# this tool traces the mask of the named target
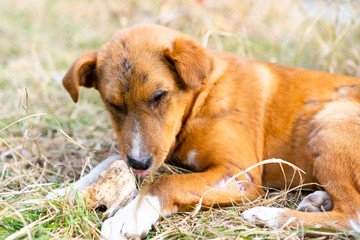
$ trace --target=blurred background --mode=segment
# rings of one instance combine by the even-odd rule
[[[190,35],[200,44],[209,48],[233,52],[241,56],[289,66],[305,68],[360,77],[360,1],[298,0],[161,0],[154,1],[128,0],[0,0],[0,202],[0,219],[3,210],[16,199],[27,198],[29,194],[43,196],[46,192],[37,184],[45,184],[70,180],[75,176],[79,176],[84,166],[88,166],[85,171],[109,155],[116,152],[116,139],[107,114],[96,91],[92,89],[82,89],[79,102],[75,105],[61,84],[62,77],[72,62],[83,52],[99,48],[121,29],[139,23],[157,23],[177,29]],[[22,225],[8,233],[1,229],[9,223],[0,223],[0,237],[11,235],[24,226],[24,221],[19,220]],[[18,209],[19,205],[12,205],[13,209]]]
[[[84,0],[80,1],[62,0],[0,0],[0,129],[28,115],[37,114],[51,114],[68,134],[85,147],[105,152],[116,142],[107,115],[95,90],[82,89],[79,103],[75,105],[61,86],[62,77],[72,62],[84,51],[97,49],[122,28],[139,23],[157,23],[177,29],[190,35],[200,44],[209,48],[233,52],[239,55],[254,59],[268,61],[288,66],[299,67],[360,77],[360,50],[359,46],[360,34],[360,1],[292,0],[171,0],[146,1],[134,0]],[[34,134],[43,155],[50,159],[64,159],[64,148],[71,148],[52,117],[41,115],[29,118],[33,122]],[[39,151],[28,128],[28,121],[23,120],[0,132],[0,137],[17,150],[26,152],[28,158],[36,157]],[[3,141],[0,145],[0,162],[18,158]],[[70,161],[74,167],[82,167],[84,156],[80,156],[81,163],[76,166]],[[78,158],[79,150],[75,149],[74,155]],[[25,88],[29,97],[26,105]]]

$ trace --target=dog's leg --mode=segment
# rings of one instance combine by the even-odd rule
[[[114,155],[109,157],[100,163],[92,170],[86,175],[69,186],[64,188],[57,189],[47,194],[46,198],[49,199],[55,199],[60,196],[65,196],[63,195],[69,194],[71,201],[74,201],[75,193],[75,192],[80,191],[86,187],[89,186],[95,182],[98,178],[101,172],[103,172],[113,161],[121,159],[120,155]]]
[[[358,222],[358,216],[356,212],[351,213],[347,212],[343,212],[339,209],[335,209],[329,212],[304,212],[288,209],[283,208],[265,207],[255,207],[243,212],[243,216],[245,220],[250,222],[264,224],[270,227],[275,228],[279,228],[290,227],[298,229],[305,228],[315,228],[338,229],[352,229],[351,222]]]
[[[136,236],[145,237],[153,224],[162,216],[168,216],[179,211],[183,211],[190,210],[192,206],[199,204],[203,206],[222,205],[227,205],[245,202],[252,200],[264,194],[263,189],[251,183],[256,177],[252,174],[251,179],[245,174],[241,174],[237,177],[233,179],[230,177],[242,171],[229,171],[232,166],[219,166],[208,169],[206,172],[178,175],[168,175],[162,176],[150,184],[141,195],[137,197],[128,205],[116,213],[114,217],[110,218],[103,223],[102,231],[102,235],[109,239],[120,239],[122,235],[130,239]],[[257,180],[261,181],[260,173]]]
[[[313,130],[310,136],[309,146],[314,155],[314,167],[313,174],[318,181],[322,185],[333,201],[333,209],[328,212],[302,212],[293,210],[276,208],[259,207],[248,210],[243,213],[244,218],[249,221],[260,221],[272,227],[281,227],[287,224],[294,227],[315,227],[332,228],[359,229],[357,221],[360,208],[360,104],[350,101],[339,101],[327,104],[324,109],[317,114],[311,124]]]
[[[242,214],[245,220],[255,223],[261,223],[274,228],[281,228],[289,226],[297,229],[302,228],[316,228],[339,229],[352,229],[359,232],[360,220],[359,214],[360,210],[360,199],[359,192],[351,186],[339,185],[335,186],[332,186],[330,192],[329,192],[333,199],[334,208],[330,211],[326,212],[315,211],[317,212],[305,212],[282,208],[266,207],[257,207],[249,209]],[[336,196],[338,195],[343,197],[337,198]]]

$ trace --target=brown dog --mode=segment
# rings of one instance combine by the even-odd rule
[[[219,205],[224,206],[237,202],[242,203],[265,195],[262,186],[274,188],[294,187],[300,184],[315,183],[322,185],[333,201],[333,209],[327,212],[305,212],[287,209],[260,207],[251,209],[243,213],[244,218],[250,221],[259,220],[273,227],[280,227],[290,219],[296,219],[289,224],[295,226],[301,221],[302,227],[337,227],[345,229],[358,228],[356,211],[360,209],[360,79],[325,73],[285,67],[241,58],[229,53],[213,51],[203,48],[181,33],[161,26],[151,25],[140,25],[123,30],[99,50],[85,53],[74,62],[62,81],[74,101],[78,100],[80,86],[97,88],[109,113],[118,138],[120,154],[137,174],[144,174],[156,170],[165,160],[185,167],[195,172],[190,174],[162,176],[151,183],[131,203],[104,222],[102,234],[110,239],[120,239],[124,237],[144,236],[161,215],[168,216],[179,211],[185,211],[198,204],[200,199],[203,206]],[[297,174],[292,167],[280,163],[261,164],[247,172],[243,171],[269,158],[282,158],[303,170],[306,174]],[[316,211],[323,205],[328,210],[327,203],[331,202],[326,193],[312,195],[318,202],[315,207]],[[95,170],[100,172],[110,161],[106,161]]]

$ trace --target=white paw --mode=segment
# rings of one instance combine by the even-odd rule
[[[242,215],[245,220],[250,222],[257,223],[263,223],[269,227],[278,228],[280,227],[280,224],[278,220],[279,216],[287,209],[278,208],[266,207],[255,207],[250,209],[243,212]]]
[[[143,196],[139,195],[134,199],[128,205],[121,209],[112,217],[108,219],[104,222],[102,226],[101,233],[103,239],[114,240],[138,237],[143,238],[147,235],[153,224],[156,223],[160,216],[159,212],[161,210],[159,198],[147,195]]]

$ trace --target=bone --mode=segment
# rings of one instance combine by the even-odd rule
[[[122,160],[116,160],[109,165],[106,170],[102,172],[96,182],[83,190],[81,192],[82,197],[86,200],[87,206],[88,208],[93,209],[97,208],[101,206],[106,206],[107,212],[108,217],[110,217],[119,209],[123,207],[131,200],[135,197],[137,193],[136,189],[135,178],[133,174],[126,163]]]

